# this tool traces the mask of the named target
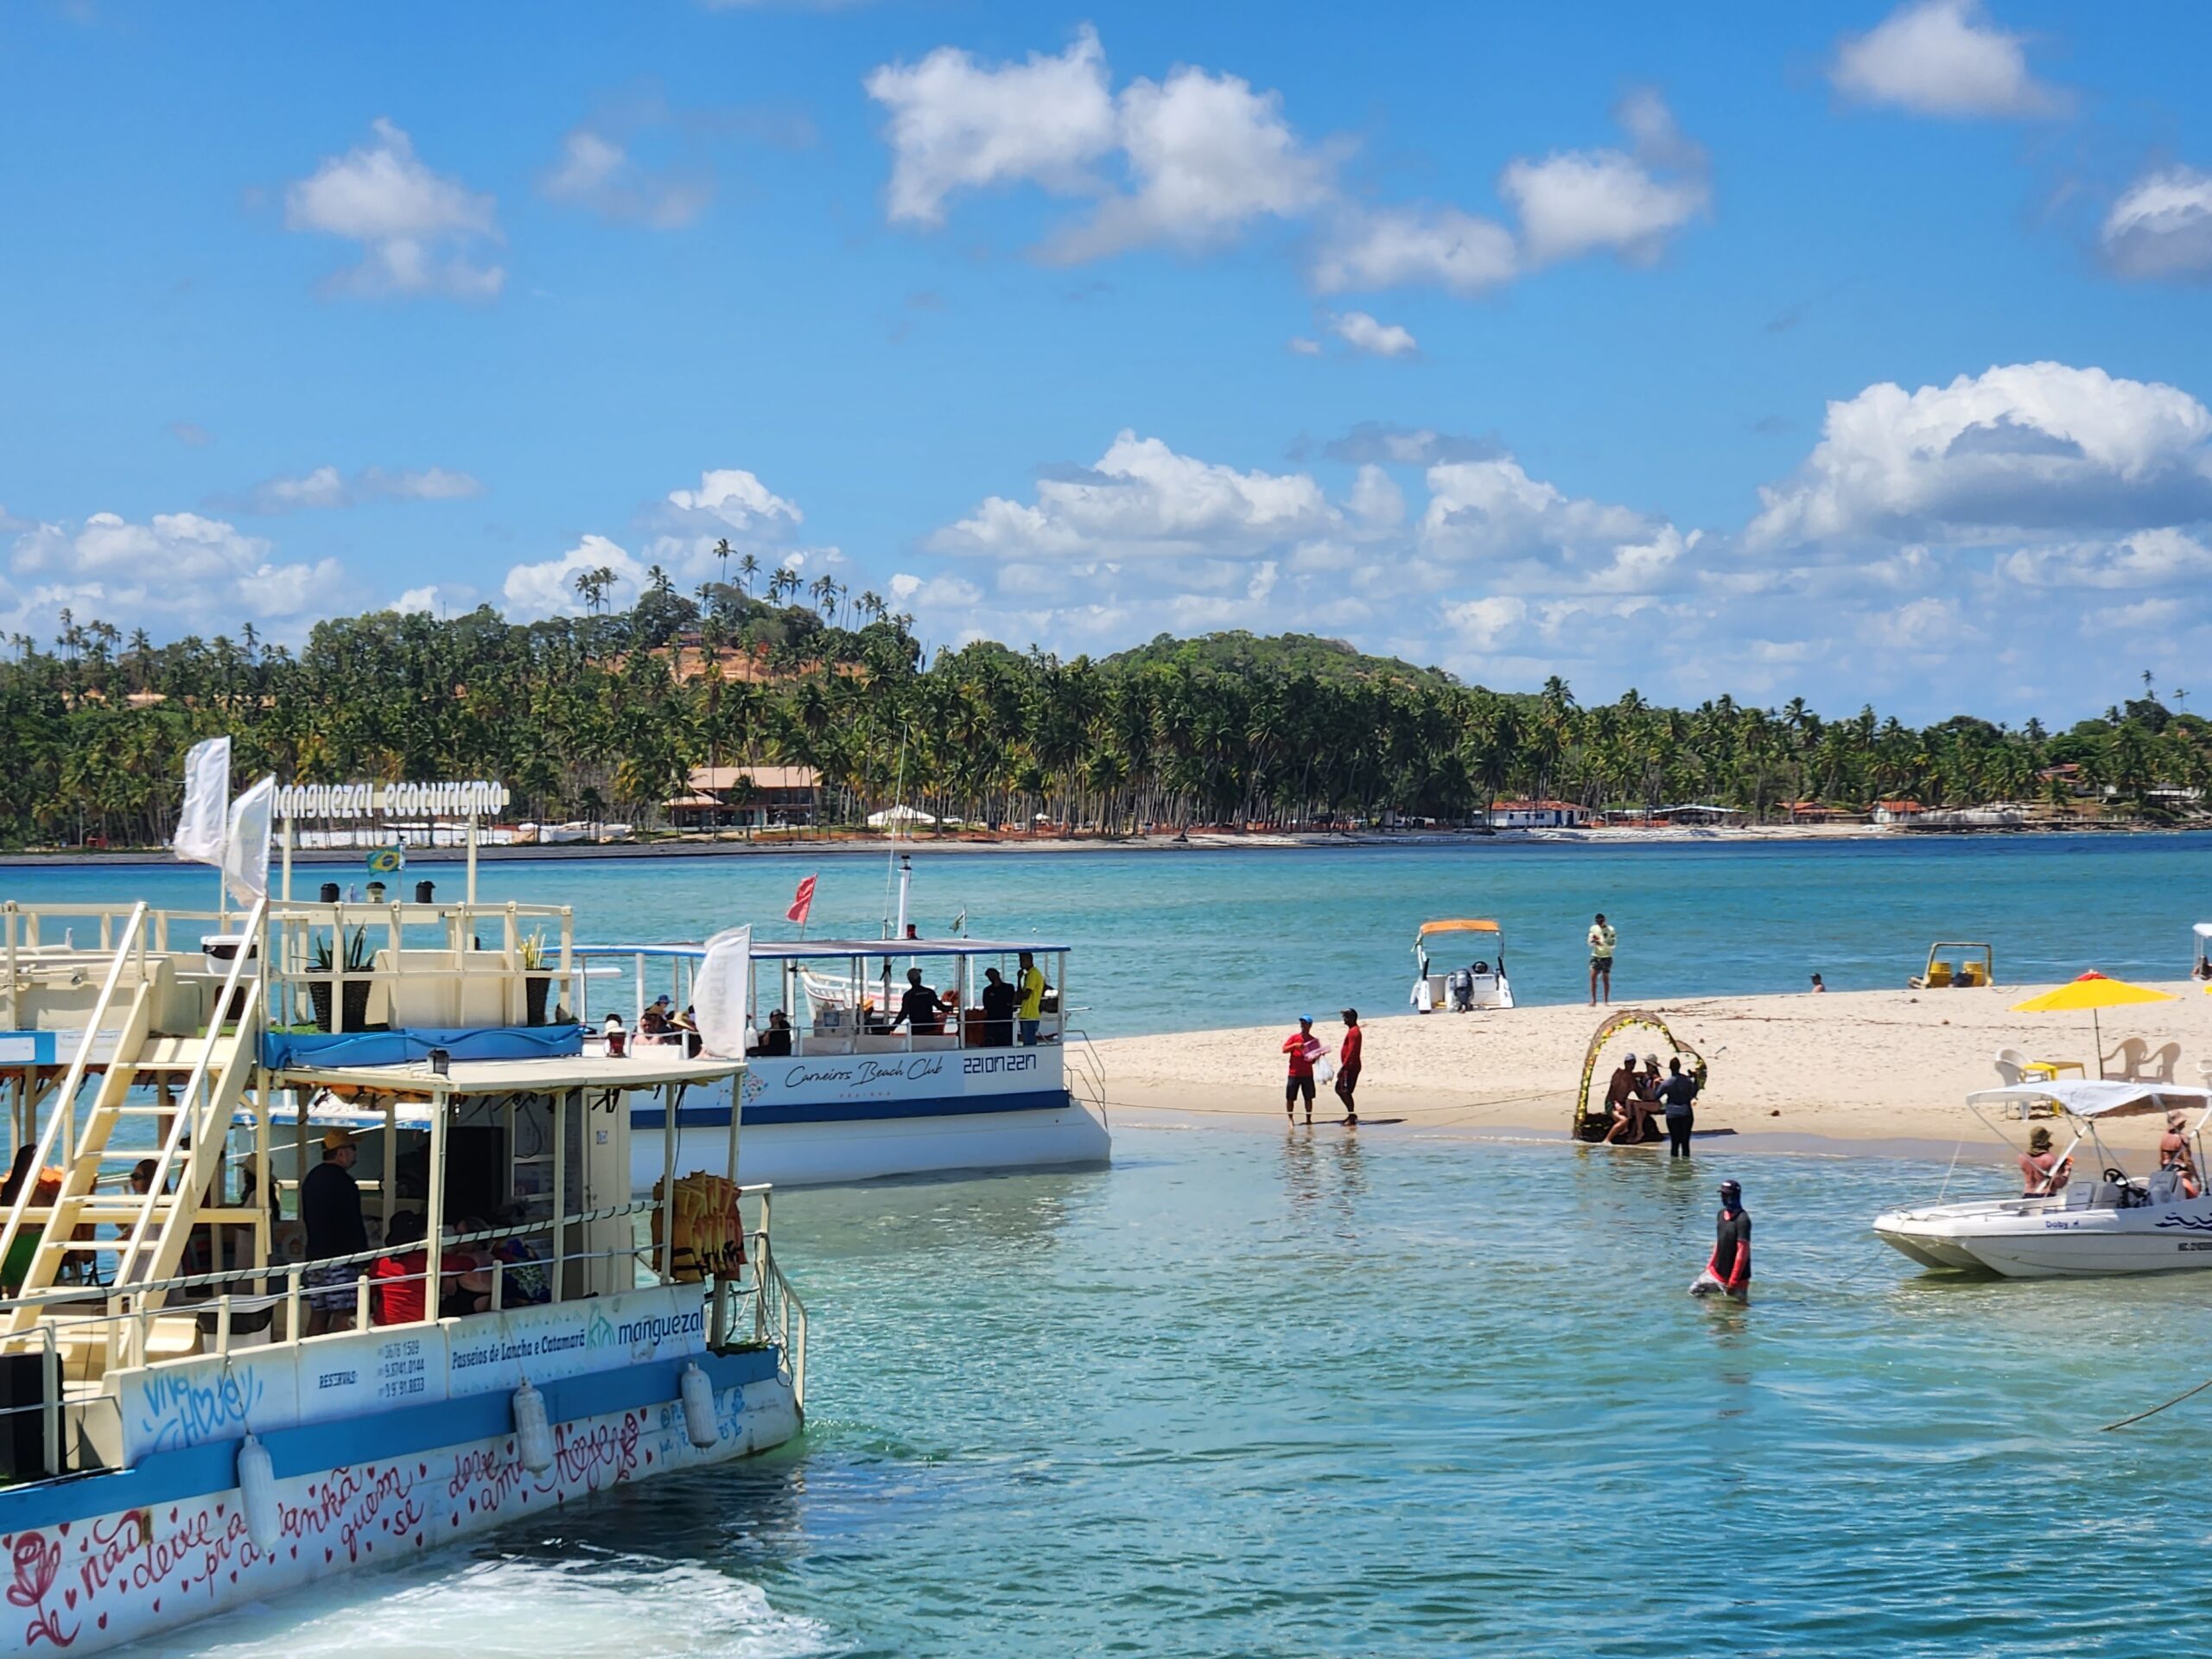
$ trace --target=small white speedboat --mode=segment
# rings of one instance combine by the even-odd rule
[[[1506,971],[1503,929],[1498,920],[1485,918],[1440,918],[1421,923],[1413,948],[1417,962],[1417,976],[1411,991],[1411,1003],[1418,1013],[1513,1008],[1513,992]],[[1459,935],[1461,946],[1479,952],[1460,966],[1440,967],[1431,959],[1431,942]]]
[[[2068,1122],[2073,1137],[2059,1155],[2059,1168],[2073,1160],[2086,1166],[2051,1194],[1932,1205],[1888,1211],[1872,1223],[1878,1237],[1930,1269],[1986,1270],[2010,1277],[2075,1277],[2212,1268],[2212,1196],[2185,1197],[2179,1171],[2161,1168],[2143,1179],[2133,1177],[2103,1144],[2098,1127],[2113,1120],[2184,1111],[2194,1119],[2185,1131],[2200,1171],[2204,1167],[2200,1135],[2212,1109],[2212,1090],[2162,1083],[2098,1080],[2018,1085],[1976,1092],[1967,1102],[1975,1112],[2054,1105]]]

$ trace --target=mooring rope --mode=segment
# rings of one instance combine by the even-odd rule
[[[2156,1414],[2198,1394],[2212,1389],[2212,1378],[2207,1380],[2163,1402],[2144,1411],[2106,1425],[2100,1432],[2108,1432],[2126,1427]]]

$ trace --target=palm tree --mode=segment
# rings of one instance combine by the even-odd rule
[[[740,559],[739,569],[745,594],[749,598],[752,591],[752,584],[760,568],[760,562],[755,555],[748,550]]]

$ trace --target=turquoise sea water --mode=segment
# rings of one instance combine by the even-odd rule
[[[1510,971],[1524,1003],[1577,1000],[1587,993],[1585,935],[1593,912],[1604,910],[1621,931],[1615,999],[1802,990],[1816,969],[1834,989],[1900,987],[1936,938],[1993,942],[2001,983],[2054,980],[2093,967],[2125,976],[2174,978],[2189,969],[2190,924],[2212,918],[2212,835],[1885,839],[1865,842],[1590,845],[1495,842],[1474,846],[1010,855],[917,854],[912,916],[925,933],[944,931],[964,911],[974,936],[1073,944],[1069,999],[1096,1036],[1275,1021],[1297,1012],[1402,1012],[1412,976],[1411,938],[1422,918],[1492,914],[1506,924]],[[878,856],[791,856],[503,862],[483,867],[482,897],[573,904],[581,938],[596,941],[689,938],[749,920],[766,936],[791,932],[782,914],[801,875],[821,874],[811,933],[880,938],[887,898],[887,861]],[[169,905],[212,906],[213,875],[195,866],[0,871],[0,893],[22,899],[149,898]],[[295,891],[306,898],[323,879],[365,883],[361,868],[302,867]],[[428,875],[448,898],[461,891],[458,866],[419,865],[400,884]]]
[[[202,1630],[163,1650],[232,1656],[404,1651],[429,1655],[2145,1655],[2169,1649],[2194,1625],[2208,1523],[2198,1503],[2209,1406],[2199,1400],[2115,1435],[2095,1428],[2212,1373],[2212,1306],[2192,1280],[2037,1284],[1927,1279],[1867,1234],[1872,1213],[1941,1182],[1941,1165],[1707,1153],[1689,1169],[1649,1155],[1372,1132],[1123,1129],[1113,1171],[782,1194],[778,1246],[815,1312],[811,1421],[803,1446],[754,1462],[640,1487],[380,1576],[327,1586]],[[1756,1220],[1754,1300],[1747,1308],[1694,1301],[1684,1291],[1709,1248],[1714,1181],[1740,1176]]]

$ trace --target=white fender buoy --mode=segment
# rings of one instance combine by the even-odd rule
[[[714,1389],[710,1379],[695,1362],[687,1363],[680,1376],[680,1392],[688,1436],[692,1446],[702,1450],[714,1448],[721,1440]]]
[[[543,1395],[525,1380],[512,1397],[512,1412],[520,1463],[530,1473],[541,1474],[551,1466],[555,1458],[554,1441]]]
[[[281,1510],[276,1493],[272,1463],[269,1452],[257,1438],[250,1434],[241,1443],[237,1461],[237,1475],[249,1537],[255,1547],[265,1554],[273,1553],[282,1540]]]

